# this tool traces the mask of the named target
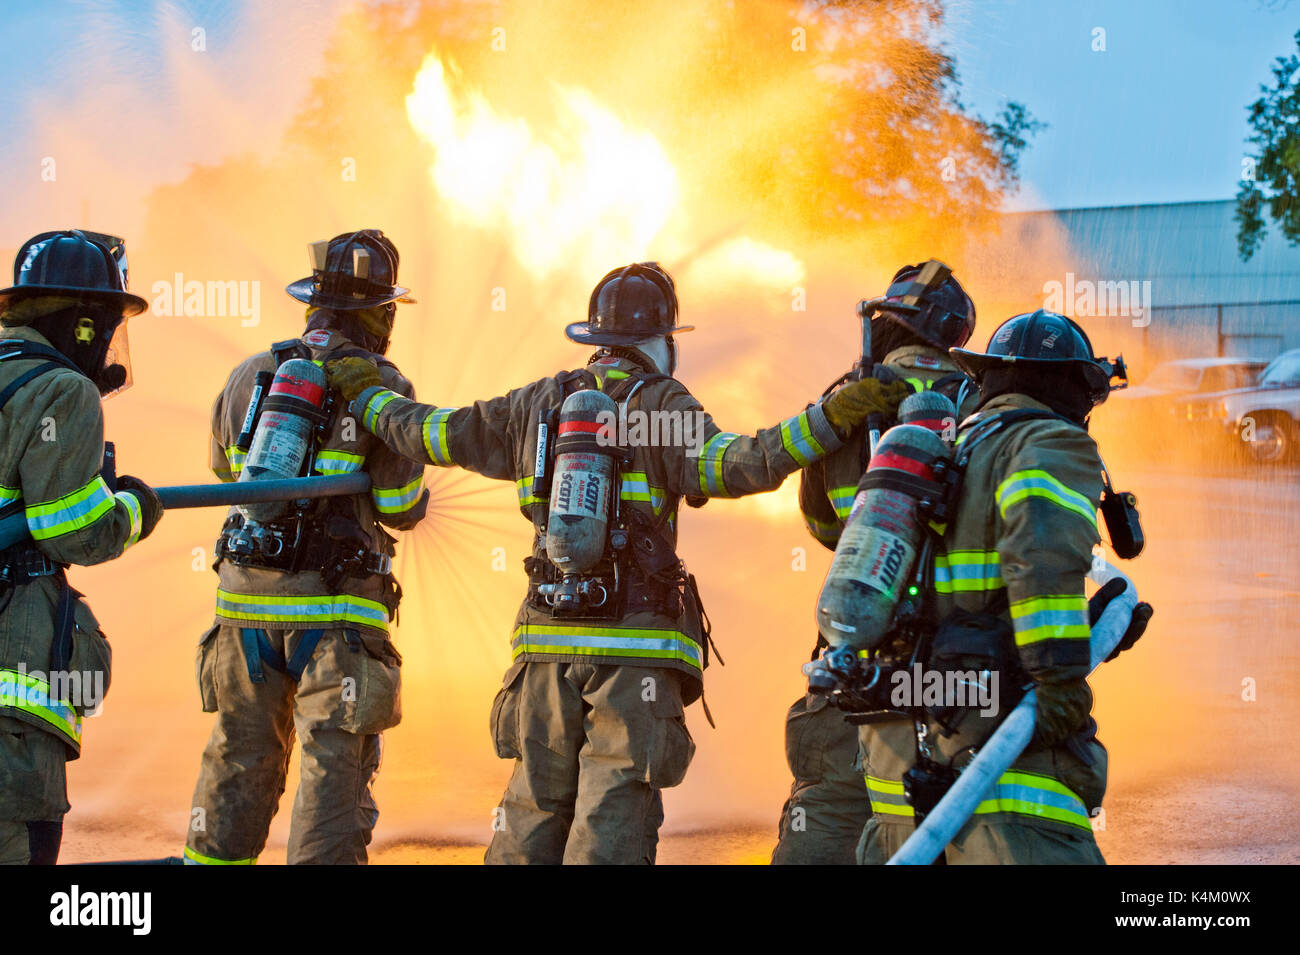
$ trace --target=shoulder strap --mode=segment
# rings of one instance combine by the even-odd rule
[[[1002,412],[976,424],[970,433],[969,437],[963,440],[958,450],[957,463],[964,467],[969,461],[975,447],[987,437],[1025,421],[1054,419],[1078,428],[1079,425],[1067,418],[1054,412],[1031,409],[1016,409],[1011,411]]]
[[[0,411],[25,384],[42,375],[60,368],[66,368],[81,374],[81,370],[66,356],[54,349],[34,342],[19,341],[12,350],[0,353],[0,361],[14,359],[30,359],[45,358],[46,362],[21,374],[0,391]]]
[[[300,339],[294,338],[273,343],[269,349],[277,369],[287,361],[296,358],[307,358],[311,354],[302,343]]]

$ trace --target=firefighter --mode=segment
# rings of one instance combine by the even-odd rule
[[[17,254],[13,286],[0,291],[0,492],[0,515],[25,514],[30,539],[0,551],[0,834],[0,864],[53,864],[57,859],[68,802],[65,763],[80,756],[83,716],[96,710],[110,684],[111,648],[82,595],[70,586],[64,572],[70,564],[91,565],[114,559],[153,531],[163,511],[157,496],[145,483],[128,476],[105,480],[102,398],[121,390],[131,382],[125,322],[148,308],[144,299],[127,292],[124,242],[116,237],[75,230],[43,233],[27,241]]]
[[[1105,793],[1107,758],[1090,715],[1090,626],[1118,588],[1108,585],[1088,603],[1083,585],[1099,540],[1097,513],[1103,487],[1102,464],[1086,425],[1091,410],[1105,399],[1124,365],[1095,357],[1084,330],[1064,316],[1041,310],[1012,317],[995,331],[984,354],[955,347],[950,354],[980,387],[978,413],[962,424],[958,448],[965,471],[953,514],[936,547],[926,620],[928,668],[943,671],[947,666],[999,676],[1000,696],[989,710],[959,706],[860,727],[872,813],[861,837],[859,862],[883,863],[904,843],[918,818],[930,810],[1029,685],[1035,689],[1037,728],[1032,742],[946,849],[946,863],[1102,864],[1090,822]],[[1141,636],[1152,613],[1149,604],[1139,604],[1120,648],[1127,649]]]
[[[329,369],[367,428],[404,455],[441,466],[457,465],[515,484],[522,513],[537,528],[533,555],[525,561],[530,587],[513,627],[511,663],[491,711],[491,728],[498,757],[514,761],[513,774],[496,815],[487,863],[653,863],[663,816],[661,790],[681,783],[695,750],[682,710],[700,696],[710,641],[698,590],[675,552],[680,502],[699,506],[712,497],[736,497],[776,489],[788,474],[841,447],[843,438],[872,411],[884,408],[880,381],[856,382],[752,438],[721,431],[674,375],[677,355],[678,303],[673,281],[656,263],[642,263],[610,271],[591,292],[587,321],[569,325],[565,334],[579,344],[597,346],[585,368],[542,379],[493,399],[458,409],[415,404],[377,386],[373,367],[348,360]],[[604,561],[581,582],[558,573],[547,548],[547,487],[537,485],[538,423],[583,389],[595,389],[621,405],[630,427],[618,473],[616,518],[602,544]],[[694,424],[689,438],[656,445],[632,438],[637,415],[661,413]],[[576,613],[563,609],[575,592],[591,595]],[[557,507],[567,492],[557,480]],[[560,442],[570,425],[559,421]],[[596,425],[577,422],[576,433]]]
[[[786,756],[794,781],[780,818],[778,843],[773,852],[772,864],[855,864],[857,843],[870,813],[858,753],[858,732],[824,694],[809,693],[794,702],[788,710],[785,728]],[[951,361],[947,349],[966,344],[974,329],[976,317],[973,302],[947,267],[935,260],[898,269],[884,295],[858,305],[861,318],[871,322],[871,374],[884,381],[904,381],[912,392],[935,390],[952,399],[963,415],[972,412],[978,396],[968,380]],[[869,433],[895,423],[882,414],[852,434],[841,449],[810,465],[801,473],[800,506],[808,532],[828,549],[834,550],[848,516],[869,454]]]
[[[303,468],[318,476],[364,470],[373,479],[370,494],[320,499],[272,520],[252,524],[232,509],[217,544],[219,578],[215,624],[202,638],[198,653],[198,675],[204,711],[218,713],[196,784],[185,860],[197,864],[254,864],[265,843],[285,782],[295,733],[301,744],[301,780],[294,803],[287,854],[288,863],[364,864],[378,812],[370,788],[380,762],[381,732],[400,721],[400,658],[387,633],[401,596],[391,569],[395,541],[380,526],[409,530],[423,518],[427,505],[422,466],[393,454],[338,407],[330,415],[328,404]],[[347,354],[378,363],[376,373],[394,394],[413,398],[413,387],[384,356],[392,333],[397,303],[413,301],[397,283],[398,251],[380,230],[365,229],[311,245],[312,275],[287,286],[290,297],[307,304],[305,333],[247,359],[233,371],[213,407],[210,465],[221,480],[237,480],[249,449],[239,442],[259,372],[270,373],[292,358],[306,358],[318,364]]]

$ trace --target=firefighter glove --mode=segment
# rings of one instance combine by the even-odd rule
[[[130,493],[139,504],[142,525],[138,540],[143,540],[151,534],[163,514],[163,504],[154,489],[136,477],[128,475],[122,475],[116,478],[117,493]]]
[[[1032,743],[1038,747],[1051,748],[1059,745],[1087,725],[1092,703],[1092,694],[1084,676],[1059,682],[1041,683],[1036,684],[1036,725]]]
[[[1142,636],[1154,611],[1151,603],[1139,602],[1134,608],[1129,625],[1117,646],[1106,659],[1106,663],[1113,660],[1122,652],[1131,648]],[[1107,606],[1127,588],[1127,582],[1121,578],[1115,578],[1105,584],[1089,601],[1089,625],[1095,626]]]
[[[911,392],[911,386],[904,381],[885,383],[875,378],[864,378],[841,387],[824,401],[822,407],[828,422],[841,438],[846,438],[872,414],[881,414],[891,418],[895,417],[899,405]]]
[[[330,388],[339,391],[349,403],[370,387],[381,387],[383,384],[378,367],[366,359],[355,357],[348,357],[327,362],[325,368]]]

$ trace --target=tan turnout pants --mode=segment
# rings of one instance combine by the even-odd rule
[[[343,630],[325,630],[299,682],[268,666],[263,666],[264,683],[251,680],[239,628],[220,626],[209,632],[200,648],[199,679],[206,709],[216,708],[217,721],[203,755],[194,797],[185,854],[187,862],[206,864],[252,864],[266,845],[269,827],[285,788],[287,767],[295,736],[301,743],[301,778],[293,808],[287,855],[289,864],[364,864],[378,811],[370,789],[380,764],[381,742],[378,730],[396,724],[397,668],[386,666],[346,639]],[[305,631],[266,631],[270,644],[289,659]]]
[[[484,860],[489,864],[653,864],[663,815],[661,790],[680,784],[696,749],[684,721],[679,675],[672,669],[608,664],[528,662],[510,667],[492,708],[491,725],[498,756],[515,760],[513,774],[493,820],[493,836]]]

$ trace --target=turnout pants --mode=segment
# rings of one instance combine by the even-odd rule
[[[293,808],[287,857],[289,864],[364,864],[378,812],[370,787],[380,765],[381,731],[400,719],[398,667],[372,657],[353,631],[250,631],[220,625],[207,633],[199,650],[199,681],[206,711],[217,711],[217,720],[203,756],[193,799],[185,861],[202,864],[253,864],[265,846],[271,822],[285,788],[287,768],[295,736],[301,741],[301,778]],[[293,663],[296,650],[309,657],[298,682],[266,661],[272,658]],[[302,651],[301,641],[319,635],[313,650]],[[250,665],[249,654],[260,649],[266,654]],[[266,642],[262,648],[255,643],[259,634]]]
[[[654,864],[660,827],[663,820],[661,790],[680,784],[696,749],[685,724],[679,674],[672,669],[611,664],[520,662],[509,668],[492,709],[491,726],[498,757],[514,760],[513,774],[493,820],[493,836],[484,860],[489,864]]]
[[[779,840],[770,859],[773,865],[855,864],[858,842],[871,813],[859,757],[858,728],[845,720],[843,711],[831,705],[826,696],[808,694],[795,702],[788,711],[785,730],[786,756],[794,781],[779,822]]]

